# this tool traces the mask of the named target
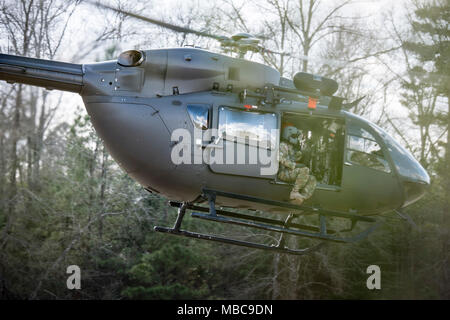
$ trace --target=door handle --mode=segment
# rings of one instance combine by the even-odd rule
[[[210,144],[207,144],[202,146],[204,148],[210,148],[219,149],[223,149],[223,146],[221,145]]]
[[[218,143],[220,139],[220,136],[218,139],[205,142],[200,139],[197,139],[196,144],[196,146],[204,148],[210,148],[223,149],[223,145],[218,145]]]

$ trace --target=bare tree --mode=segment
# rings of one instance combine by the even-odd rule
[[[0,246],[2,250],[1,269],[2,274],[8,263],[8,259],[4,259],[5,249],[11,239],[18,242],[22,241],[11,235],[14,223],[23,213],[19,215],[17,208],[22,199],[26,199],[25,204],[28,208],[31,202],[29,197],[21,191],[25,185],[31,190],[36,189],[40,180],[40,170],[43,138],[56,106],[49,107],[48,92],[44,90],[18,85],[12,87],[8,85],[3,91],[0,118],[0,142],[2,151],[0,153],[0,168],[2,191],[2,205],[5,222],[0,233]],[[0,51],[26,56],[43,57],[53,59],[58,51],[65,34],[67,24],[79,1],[34,0],[8,1],[3,0],[0,4],[0,22],[3,32],[2,39],[5,46]],[[62,23],[62,28],[54,27]],[[7,174],[9,183],[4,180]]]
[[[319,0],[299,0],[292,11],[293,14],[288,17],[287,21],[298,40],[304,57],[302,64],[302,71],[307,72],[308,70],[308,58],[313,47],[330,35],[340,30],[342,26],[338,23],[340,18],[339,14],[342,9],[350,3],[350,0],[345,1],[327,8],[321,4]],[[324,11],[326,13],[321,13],[320,11]]]

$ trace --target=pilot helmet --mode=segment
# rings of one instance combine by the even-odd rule
[[[291,124],[287,124],[283,126],[282,138],[287,141],[291,143],[296,143],[301,136],[301,131]]]

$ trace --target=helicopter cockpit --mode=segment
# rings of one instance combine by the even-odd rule
[[[396,175],[399,182],[403,187],[403,200],[402,208],[418,200],[424,194],[426,186],[430,184],[430,179],[427,173],[417,160],[389,134],[377,125],[351,113],[351,119],[347,128],[347,149],[346,161],[355,164],[366,166],[387,174]],[[372,133],[362,127],[361,125],[367,126]],[[356,119],[357,125],[352,124]]]
[[[418,161],[414,158],[412,154],[399,144],[396,140],[380,127],[370,122],[372,128],[383,140],[385,142],[387,151],[388,151],[396,170],[400,180],[404,187],[405,199],[403,206],[404,207],[418,200],[424,193],[426,188],[430,183],[430,178],[428,174]]]
[[[347,147],[346,159],[352,163],[388,173],[392,172],[391,171],[389,164],[380,146],[375,137],[366,130],[360,127],[349,126],[348,130]]]

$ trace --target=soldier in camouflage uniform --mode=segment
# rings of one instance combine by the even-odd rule
[[[307,199],[311,197],[315,189],[317,181],[313,175],[310,175],[310,169],[303,164],[298,163],[301,159],[303,155],[300,149],[301,133],[296,127],[289,125],[283,129],[282,140],[279,147],[279,165],[278,178],[283,181],[287,182],[294,183],[293,189],[290,194],[290,198],[293,203],[300,205]]]

